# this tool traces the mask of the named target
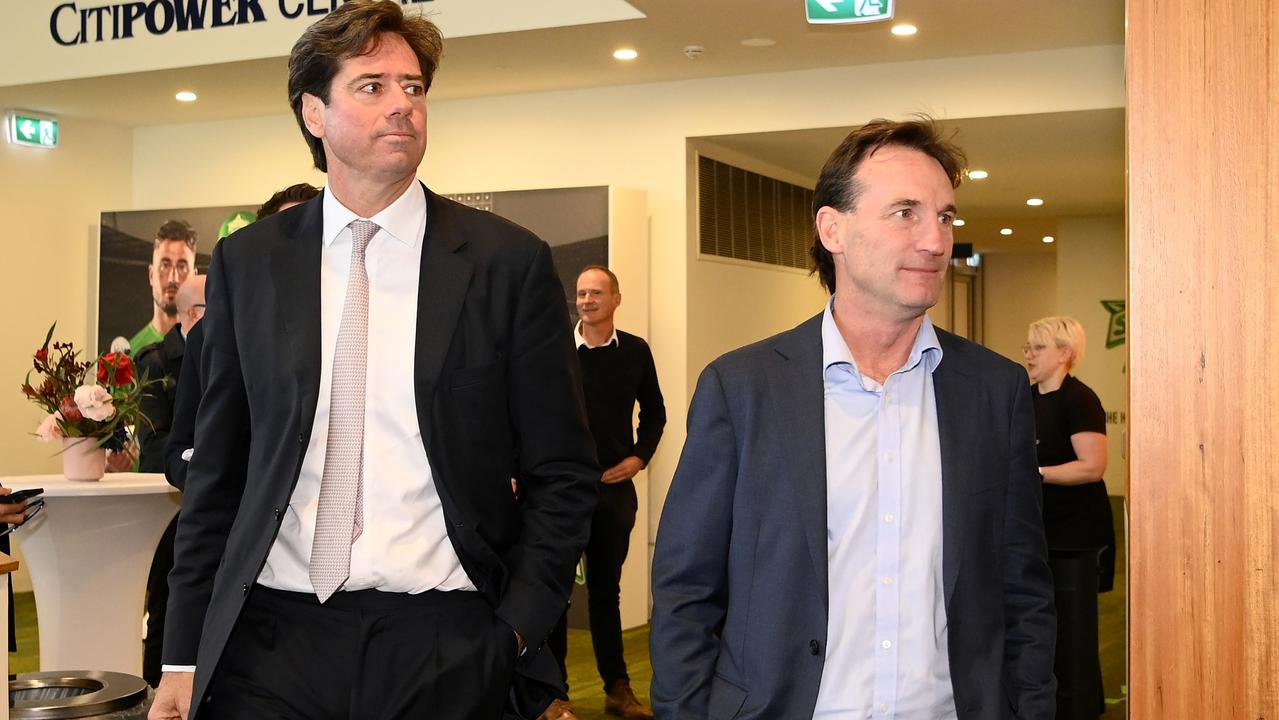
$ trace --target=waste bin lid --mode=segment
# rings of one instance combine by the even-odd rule
[[[148,685],[140,678],[124,673],[97,671],[48,671],[21,674],[9,682],[10,719],[15,720],[66,720],[104,715],[135,707],[145,699]]]

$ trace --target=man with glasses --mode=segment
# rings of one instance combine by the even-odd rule
[[[153,297],[153,314],[151,320],[130,339],[130,355],[137,359],[140,350],[149,345],[162,342],[165,335],[178,323],[176,297],[179,288],[189,275],[195,275],[195,250],[197,234],[187,222],[179,220],[169,220],[160,227],[154,241],[152,262],[148,267],[148,277]]]

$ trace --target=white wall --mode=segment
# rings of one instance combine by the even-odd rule
[[[693,380],[704,363],[729,347],[797,323],[821,306],[816,281],[795,274],[695,259],[689,229],[688,138],[723,134],[855,125],[876,117],[925,111],[952,118],[1120,107],[1124,103],[1122,47],[1098,47],[891,64],[448,101],[431,105],[430,142],[421,175],[436,191],[510,190],[595,185],[635,188],[647,192],[651,235],[650,325],[649,334],[668,407],[667,433],[650,467],[651,539],[684,436],[684,418]],[[136,208],[255,202],[283,185],[315,178],[291,114],[222,122],[141,128],[135,131],[133,197]],[[198,182],[174,182],[170,166],[175,153],[181,153],[184,175]]]
[[[1019,364],[1024,364],[1021,347],[1026,341],[1028,325],[1035,320],[1057,313],[1057,259],[1055,253],[1013,253],[983,254],[985,335],[983,344]]]
[[[96,324],[96,262],[100,211],[131,207],[132,132],[125,128],[63,116],[60,128],[60,146],[52,150],[25,148],[0,142],[0,177],[4,177],[4,188],[0,195],[0,217],[4,217],[5,262],[0,263],[0,338],[4,338],[0,359],[0,476],[60,472],[59,448],[39,443],[31,434],[44,415],[17,390],[31,365],[31,355],[40,345],[52,322],[57,322],[56,338],[72,342],[92,360],[89,339],[90,317]]]
[[[1126,495],[1127,463],[1126,451],[1129,378],[1127,372],[1127,343],[1107,350],[1106,339],[1111,315],[1101,304],[1101,300],[1123,300],[1126,296],[1125,226],[1122,217],[1067,218],[1059,221],[1057,237],[1057,302],[1059,313],[1076,318],[1084,327],[1088,341],[1084,361],[1071,372],[1096,392],[1109,415],[1107,428],[1109,460],[1105,478],[1108,490],[1113,495]]]

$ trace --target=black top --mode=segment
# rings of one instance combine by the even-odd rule
[[[666,420],[666,413],[650,348],[643,338],[618,330],[618,341],[598,348],[578,347],[589,426],[595,440],[599,462],[605,470],[631,455],[639,457],[647,466],[661,438]],[[638,429],[633,431],[634,406],[637,400],[640,406]]]
[[[174,325],[161,342],[140,349],[136,358],[136,374],[140,379],[144,374],[150,379],[163,378],[163,382],[149,385],[139,398],[140,409],[150,422],[139,422],[136,432],[139,444],[139,472],[164,472],[164,455],[171,425],[177,386],[184,355],[185,344],[180,325]]]
[[[1099,590],[1106,591],[1113,587],[1115,536],[1109,498],[1103,481],[1074,485],[1043,484],[1043,511],[1046,538],[1050,549],[1106,548],[1100,558]],[[1041,467],[1055,466],[1077,460],[1070,438],[1077,433],[1086,432],[1107,433],[1105,412],[1097,395],[1078,379],[1068,374],[1059,389],[1048,393],[1040,393],[1037,383],[1032,388],[1036,425],[1038,461]]]

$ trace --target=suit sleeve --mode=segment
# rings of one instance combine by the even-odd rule
[[[1031,719],[1053,717],[1055,710],[1056,681],[1053,673],[1056,627],[1053,582],[1047,563],[1047,552],[1042,521],[1042,485],[1038,474],[1034,435],[1034,421],[1029,386],[1019,375],[1010,381],[1015,388],[1013,392],[1009,479],[1006,499],[1003,591],[1005,623],[1005,648],[1004,667],[1013,697],[1017,718]]]
[[[138,468],[140,472],[163,472],[163,455],[170,431],[172,410],[170,403],[172,379],[165,376],[162,345],[150,346],[139,355],[138,366],[150,380],[160,380],[144,388],[139,399],[139,408],[148,420],[138,424],[137,435],[140,450]]]
[[[738,463],[738,447],[721,380],[714,364],[701,375],[689,412],[687,439],[662,512],[652,570],[653,608],[650,643],[653,674],[651,697],[658,717],[696,720],[707,717],[710,688],[720,648],[720,632],[728,610],[728,564]]]
[[[228,286],[224,241],[215,248],[208,276],[206,298],[205,335],[201,364],[207,375],[206,389],[199,404],[195,430],[200,438],[200,450],[193,456],[188,469],[175,544],[175,565],[169,577],[170,595],[165,630],[163,661],[169,665],[195,665],[205,615],[210,601],[216,575],[239,504],[247,472],[248,443],[242,429],[249,427],[248,402],[237,351],[231,290]]]
[[[200,371],[200,354],[203,348],[203,323],[198,323],[188,336],[174,404],[172,423],[165,449],[164,470],[169,483],[180,490],[184,489],[189,462],[181,457],[185,451],[194,447],[194,427],[201,394]]]
[[[509,409],[518,444],[520,481],[524,499],[520,539],[505,557],[510,573],[509,584],[495,614],[520,633],[531,648],[539,647],[567,606],[575,566],[586,544],[596,501],[596,485],[600,472],[591,435],[586,422],[577,361],[561,284],[553,267],[548,246],[540,242],[522,283],[513,323],[508,365]]]
[[[647,466],[656,450],[663,433],[667,418],[666,412],[654,362],[650,348],[645,343],[644,350],[644,369],[637,393],[637,398],[640,410],[634,453]]]

